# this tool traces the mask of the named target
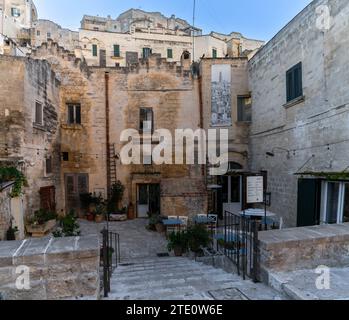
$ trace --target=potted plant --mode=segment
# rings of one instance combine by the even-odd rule
[[[197,224],[188,229],[188,243],[190,250],[196,254],[200,254],[202,252],[202,248],[206,247],[209,245],[210,241],[210,235],[205,225],[203,225]]]
[[[168,244],[168,249],[170,253],[173,250],[176,257],[180,257],[181,256],[186,252],[188,247],[188,243],[187,232],[183,231],[181,232],[174,232],[169,235]]]
[[[12,224],[7,231],[6,236],[6,240],[9,241],[13,241],[18,240],[18,236],[19,232],[18,227],[12,227]]]
[[[95,217],[95,221],[96,223],[100,223],[104,221],[104,217],[106,213],[106,208],[104,204],[100,204],[96,206],[94,213]]]
[[[122,200],[124,194],[125,188],[120,181],[118,181],[112,186],[111,191],[111,195],[108,202],[107,207],[107,211],[110,213],[114,213],[118,212],[119,208],[120,201]],[[125,213],[127,212],[126,210]]]
[[[26,231],[34,237],[40,237],[44,236],[49,232],[56,226],[57,214],[57,213],[43,209],[40,209],[34,213],[34,216],[30,219],[29,219],[27,224],[26,227]]]
[[[72,210],[65,216],[60,218],[59,221],[59,227],[54,233],[53,231],[53,236],[57,238],[62,237],[73,237],[80,236],[80,228],[76,218],[74,210]]]

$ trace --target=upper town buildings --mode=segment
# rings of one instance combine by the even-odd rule
[[[246,39],[239,33],[201,35],[200,30],[175,17],[167,18],[157,13],[129,10],[116,19],[84,16],[79,32],[70,31],[46,20],[33,21],[30,35],[32,50],[30,58],[1,56],[1,74],[5,74],[0,87],[0,111],[6,134],[1,137],[1,160],[21,164],[30,180],[26,195],[27,215],[40,206],[39,188],[55,187],[56,210],[79,209],[79,193],[89,191],[106,196],[113,182],[120,179],[126,188],[123,206],[132,205],[140,218],[153,209],[167,215],[207,213],[211,209],[239,211],[244,203],[242,174],[248,172],[263,172],[267,177],[266,191],[271,192],[271,211],[282,217],[288,227],[348,221],[349,193],[348,176],[348,83],[347,66],[349,5],[346,0],[315,0],[256,53],[262,42]],[[120,136],[123,129],[133,128],[145,140],[142,123],[148,119],[153,130],[164,128],[172,132],[177,128],[229,129],[229,170],[225,176],[210,178],[207,167],[198,165],[156,166],[149,161],[144,165],[122,166],[119,156],[122,145]],[[213,193],[208,186],[217,184],[222,187]],[[16,88],[25,88],[24,93],[18,96]]]

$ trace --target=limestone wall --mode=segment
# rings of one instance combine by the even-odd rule
[[[99,265],[100,261],[99,240],[97,236],[54,239],[34,239],[21,241],[7,242],[0,242],[0,293],[4,300],[44,300],[99,299],[100,287]],[[29,289],[19,290],[16,285],[16,281],[18,277],[26,275],[25,267],[29,267]]]
[[[259,232],[260,264],[261,277],[264,282],[268,280],[268,272],[292,271],[306,269],[314,269],[322,265],[329,267],[336,267],[347,266],[349,262],[349,223],[338,225],[326,225],[310,227],[288,229]]]
[[[6,233],[11,223],[11,200],[10,196],[11,188],[7,188],[7,189],[0,191],[0,241],[2,240],[6,240]]]
[[[250,169],[255,171],[268,170],[268,188],[272,195],[272,205],[270,210],[283,217],[287,226],[297,226],[297,178],[294,173],[303,172],[341,172],[348,167],[349,145],[348,139],[349,133],[349,94],[348,90],[349,76],[344,66],[348,64],[349,30],[347,19],[349,12],[349,3],[345,0],[318,0],[312,2],[305,10],[296,17],[256,54],[249,64],[249,81],[252,94],[252,121],[250,137]],[[303,85],[304,101],[291,105],[286,105],[286,71],[302,61],[303,73]],[[317,11],[320,5],[327,5],[330,13],[330,29],[321,28],[321,17]],[[267,157],[266,152],[275,152],[275,157]],[[280,148],[290,150],[289,154]]]

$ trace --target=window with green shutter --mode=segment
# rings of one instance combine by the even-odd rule
[[[98,54],[97,53],[97,46],[98,45],[94,44],[92,46],[92,53],[95,58]]]
[[[173,50],[171,49],[167,49],[167,57],[168,59],[172,59],[173,57]]]
[[[286,72],[286,78],[287,102],[289,102],[293,100],[303,96],[302,74],[302,63],[300,62]]]
[[[212,58],[217,58],[217,50],[216,49],[212,49]]]
[[[120,46],[118,45],[114,45],[114,57],[120,57]]]

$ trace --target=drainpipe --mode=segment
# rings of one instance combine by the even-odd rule
[[[107,195],[109,200],[111,188],[111,180],[110,167],[111,163],[110,156],[110,138],[109,133],[110,125],[109,112],[110,114],[109,103],[109,72],[105,72],[105,106],[106,126],[106,150],[107,154],[106,159],[106,166],[107,190]]]

